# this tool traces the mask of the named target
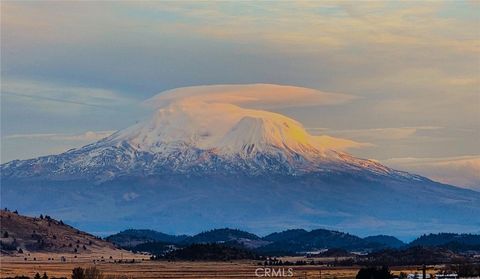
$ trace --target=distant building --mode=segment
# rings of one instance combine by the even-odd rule
[[[447,274],[436,274],[435,277],[437,279],[456,279],[458,278],[458,274],[454,273],[451,273]]]
[[[423,278],[423,274],[421,273],[416,273],[414,274],[408,274],[407,279],[430,279],[431,277],[431,275],[426,273],[425,278]]]
[[[316,256],[328,251],[328,249],[319,249],[321,250],[311,251],[297,252],[297,254],[304,255],[309,257],[314,256]]]

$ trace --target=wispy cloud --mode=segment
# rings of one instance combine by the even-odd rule
[[[369,141],[388,140],[399,140],[409,138],[416,135],[419,131],[423,131],[436,130],[441,129],[441,127],[429,126],[418,126],[416,127],[402,127],[378,128],[356,129],[352,129],[338,130],[326,128],[308,128],[307,130],[311,131],[314,133],[326,133],[330,134],[346,136],[351,138],[365,140]]]
[[[423,175],[437,181],[449,184],[473,189],[480,190],[480,155],[474,155],[470,156],[434,157],[402,157],[379,160],[383,163],[389,166],[400,170],[407,171]],[[356,146],[357,148],[374,147],[367,150],[377,149],[383,149],[383,156],[388,156],[388,154],[400,154],[395,150],[405,148],[403,146],[428,144],[434,142],[443,141],[448,140],[435,134],[441,132],[442,127],[430,126],[418,126],[414,127],[376,128],[338,130],[326,128],[309,128],[308,130],[315,134],[327,134],[351,139],[357,142],[364,142],[364,144]],[[358,152],[362,156],[370,157],[371,152]],[[425,151],[426,148],[420,148],[420,151]]]
[[[167,20],[163,22],[173,30],[184,29],[191,33],[196,33],[218,39],[239,41],[252,40],[262,40],[286,51],[298,51],[293,46],[312,50],[326,48],[344,48],[354,45],[377,44],[396,47],[422,47],[434,45],[438,48],[442,48],[458,51],[479,52],[479,41],[471,24],[474,19],[470,20],[453,15],[447,16],[437,16],[453,4],[446,2],[404,2],[396,4],[385,2],[364,2],[360,5],[353,5],[348,2],[300,2],[281,2],[276,4],[244,2],[238,5],[227,3],[194,3],[190,2],[168,3],[151,2],[140,5],[124,4],[129,8],[140,11],[148,9],[151,14],[163,15],[167,18],[183,18],[188,20],[182,24]],[[162,32],[169,31],[163,24]],[[142,20],[141,16],[135,19]]]
[[[46,110],[58,109],[63,111],[66,109],[78,109],[82,107],[91,107],[105,109],[120,109],[120,107],[134,104],[139,102],[134,99],[129,98],[111,90],[96,88],[77,86],[71,86],[54,83],[33,80],[3,79],[1,87],[1,94],[2,98],[11,98],[13,102],[22,103]]]
[[[314,137],[321,147],[330,148],[337,150],[343,151],[352,149],[356,149],[373,146],[373,144],[365,142],[360,142],[348,139],[343,138],[339,138],[326,135],[321,135],[323,136],[316,136]]]
[[[58,141],[72,141],[91,142],[99,140],[109,136],[116,131],[88,131],[81,134],[72,134],[50,133],[46,133],[24,134],[14,134],[1,137],[5,140],[24,139],[42,139]]]
[[[460,186],[473,189],[480,191],[480,155],[473,155],[469,156],[444,157],[440,158],[416,158],[412,157],[404,158],[394,158],[381,161],[391,167],[414,172],[428,177],[434,180],[449,184]]]
[[[479,53],[479,40],[473,23],[476,18],[462,17],[454,14],[438,16],[456,4],[447,2],[405,2],[393,4],[388,2],[364,2],[360,5],[353,5],[348,2],[280,2],[273,5],[267,2],[244,2],[233,4],[229,2],[150,2],[92,3],[88,2],[35,4],[10,1],[3,4],[7,12],[2,20],[9,28],[8,32],[16,32],[20,40],[42,42],[69,44],[98,40],[119,26],[126,30],[136,30],[148,24],[150,30],[141,32],[146,34],[155,32],[173,34],[180,32],[222,40],[241,42],[250,41],[262,41],[277,49],[288,51],[298,51],[298,47],[308,50],[321,50],[325,48],[342,49],[357,45],[377,45],[407,48],[423,48],[433,46],[449,51]],[[64,30],[72,30],[67,35]]]

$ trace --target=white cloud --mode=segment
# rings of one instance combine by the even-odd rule
[[[445,183],[472,189],[480,190],[480,155],[473,155],[471,156],[443,157],[441,158],[414,158],[410,157],[406,158],[394,158],[381,161],[391,167],[416,173],[426,176],[434,180]]]
[[[267,84],[239,84],[235,85],[229,84],[227,85],[219,85],[197,86],[178,88],[162,92],[144,102],[147,104],[156,107],[162,107],[174,102],[187,100],[191,101],[211,103],[225,103],[237,105],[242,107],[261,108],[267,109],[278,108],[329,105],[344,103],[354,99],[357,97],[346,94],[325,92],[318,90],[309,88],[283,85]]]

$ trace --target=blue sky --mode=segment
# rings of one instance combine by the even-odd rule
[[[331,106],[295,107],[275,110],[298,120],[313,133],[337,136],[371,144],[367,147],[350,151],[355,155],[375,159],[394,167],[417,172],[442,181],[480,189],[480,82],[479,71],[480,19],[477,12],[480,5],[476,1],[418,2],[288,2],[153,2],[58,2],[3,1],[1,13],[1,102],[2,162],[56,153],[91,142],[146,117],[150,111],[140,105],[142,101],[162,91],[183,86],[218,84],[267,83],[292,85],[357,96],[350,102]]]

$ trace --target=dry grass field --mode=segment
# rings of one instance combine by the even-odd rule
[[[93,260],[96,260],[95,266],[99,269],[106,275],[121,275],[127,278],[247,278],[257,278],[255,273],[257,268],[265,268],[254,261],[216,262],[179,262],[151,261],[138,256],[133,264],[130,257],[127,262],[118,263],[118,255],[113,259],[98,260],[98,255],[85,256],[74,258],[69,256],[64,263],[57,260],[61,255],[43,254],[45,255],[37,255],[36,261],[26,261],[22,258],[14,257],[2,257],[1,260],[0,270],[1,278],[12,276],[21,275],[33,276],[37,271],[42,275],[44,271],[50,276],[58,277],[63,276],[70,278],[71,270],[76,267],[89,267],[94,265]],[[269,267],[278,270],[284,268],[285,275],[288,275],[288,268],[292,268],[294,278],[354,278],[358,271],[358,267],[340,267],[310,266],[299,266]],[[420,272],[420,267],[411,267],[407,268],[391,268],[396,275],[401,271],[406,272]],[[265,271],[262,269],[256,272],[263,276]],[[435,269],[429,268],[428,273],[435,273]],[[54,258],[53,262],[47,258]]]

